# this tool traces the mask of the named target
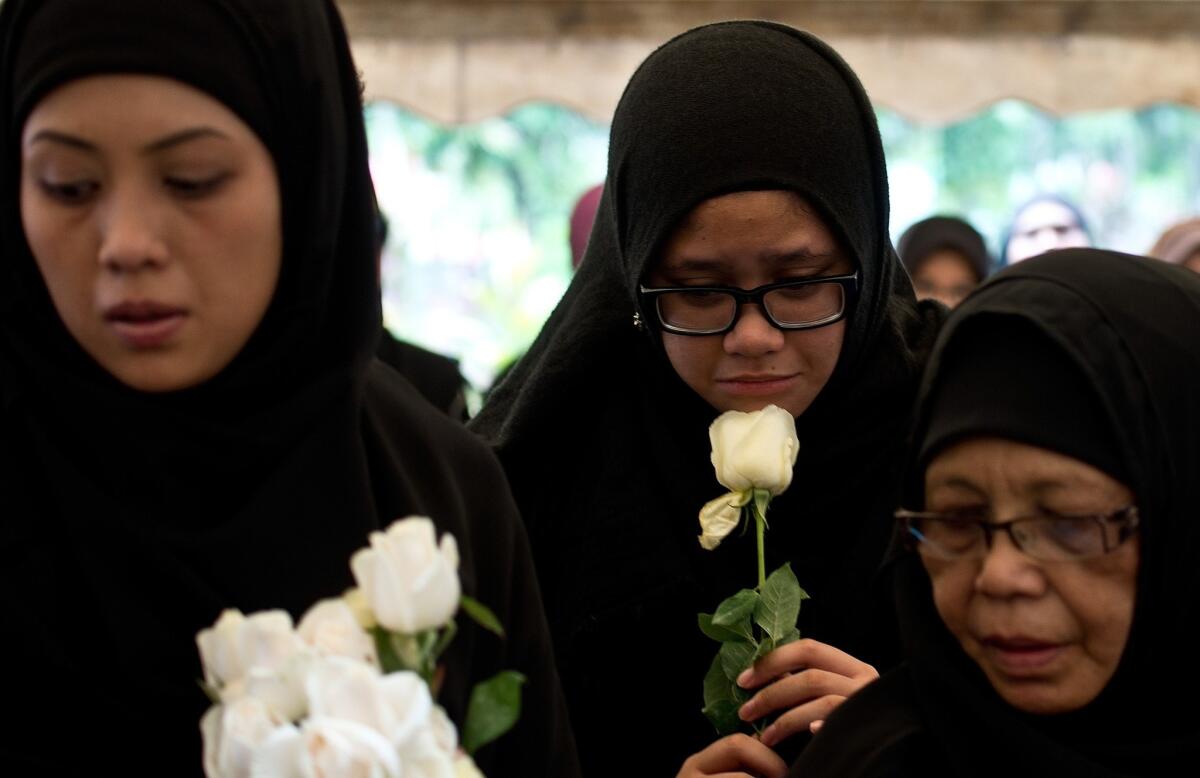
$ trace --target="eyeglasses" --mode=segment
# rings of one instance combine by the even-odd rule
[[[1017,518],[1003,522],[989,522],[969,513],[941,513],[900,510],[895,513],[921,554],[948,560],[983,557],[991,547],[994,534],[1005,530],[1015,546],[1032,558],[1050,562],[1079,560],[1103,555],[1114,550],[1132,536],[1139,524],[1137,507],[1130,505],[1107,514],[1090,515],[1059,515],[1047,514]]]
[[[640,288],[640,293],[646,307],[653,307],[663,328],[672,333],[697,336],[722,334],[734,329],[744,304],[760,305],[767,320],[775,327],[782,330],[812,329],[832,324],[844,318],[849,299],[858,291],[859,275],[857,270],[854,274],[789,280],[765,285],[751,290],[719,286]]]

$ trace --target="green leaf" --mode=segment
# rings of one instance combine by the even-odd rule
[[[726,677],[731,683],[745,670],[751,666],[758,646],[752,643],[734,642],[723,643],[718,654]]]
[[[471,597],[463,595],[460,600],[460,607],[467,615],[479,625],[501,637],[504,637],[504,630],[498,619],[491,610],[481,603]]]
[[[758,606],[760,595],[752,589],[743,589],[736,594],[721,602],[713,616],[712,623],[720,627],[750,634],[750,618]]]
[[[527,679],[516,671],[502,671],[491,678],[476,685],[472,691],[462,735],[462,747],[470,754],[474,754],[478,749],[502,736],[516,724],[521,712],[521,688]]]
[[[775,639],[767,639],[759,644],[752,658],[752,664],[757,662],[777,647]]]
[[[722,737],[737,732],[743,723],[737,713],[741,706],[738,702],[731,700],[723,700],[705,707],[702,711],[713,725],[718,735]]]
[[[778,645],[780,640],[795,628],[799,614],[801,598],[801,590],[797,580],[788,563],[771,573],[763,585],[759,602],[754,615],[754,620]]]
[[[703,633],[714,640],[722,643],[732,641],[752,641],[753,637],[749,632],[748,620],[743,620],[743,624],[738,626],[746,630],[744,632],[714,624],[712,615],[700,613],[698,617],[698,625]]]
[[[720,653],[714,659],[704,679],[704,707],[702,711],[713,725],[718,734],[722,736],[737,731],[741,723],[737,715],[737,711],[741,704],[735,697],[735,688],[724,673]]]

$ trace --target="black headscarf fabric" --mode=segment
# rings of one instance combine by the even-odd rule
[[[373,234],[373,205],[358,80],[340,18],[328,0],[208,0],[165,4],[154,0],[6,0],[0,13],[0,183],[0,495],[0,606],[7,619],[0,660],[22,675],[6,687],[21,720],[0,742],[0,761],[23,774],[116,772],[183,775],[200,773],[199,719],[206,705],[194,636],[225,608],[284,608],[297,617],[318,599],[338,595],[351,584],[349,557],[374,530],[405,514],[425,514],[460,540],[464,589],[496,608],[510,635],[504,644],[468,626],[450,650],[442,703],[461,722],[471,684],[505,666],[528,674],[526,714],[512,735],[480,753],[480,765],[499,774],[572,775],[574,758],[524,534],[495,458],[452,421],[430,412],[410,385],[371,359],[381,327]],[[57,315],[25,239],[19,210],[20,138],[24,120],[40,98],[73,79],[106,73],[145,73],[179,80],[219,99],[253,128],[272,156],[281,187],[283,247],[282,273],[266,315],[241,353],[216,377],[190,390],[152,395],[134,391],[105,372],[71,338]]]
[[[793,772],[805,776],[849,776],[917,774],[1102,776],[1169,775],[1200,760],[1200,716],[1193,705],[1200,683],[1191,671],[1172,672],[1170,668],[1191,668],[1196,619],[1200,616],[1200,575],[1194,562],[1200,551],[1200,531],[1194,517],[1200,504],[1200,484],[1193,475],[1200,461],[1200,396],[1194,389],[1200,373],[1200,278],[1185,269],[1112,252],[1072,248],[1029,260],[999,274],[956,310],[935,346],[922,388],[916,427],[917,440],[926,440],[938,426],[936,399],[949,361],[964,350],[987,356],[978,345],[999,329],[1032,328],[1085,382],[1121,459],[1118,465],[1137,499],[1140,518],[1141,554],[1132,628],[1115,675],[1097,699],[1077,712],[1055,716],[1027,716],[1003,702],[944,626],[935,610],[928,578],[914,553],[896,564],[897,599],[907,662],[838,709]],[[1080,389],[1028,372],[1026,382],[1043,393],[1066,395]],[[1094,441],[1089,452],[1077,440],[1066,454],[1098,462],[1109,455],[1095,450],[1110,443]],[[906,487],[907,501],[920,502],[922,471],[916,466]],[[987,424],[979,433],[1004,436],[1006,431]],[[1027,430],[1024,422],[1013,427],[1011,437],[1019,440]],[[872,743],[863,740],[864,723],[875,733]]]
[[[982,236],[968,223],[959,218],[946,216],[935,216],[914,223],[901,235],[896,247],[902,263],[910,274],[914,274],[925,260],[936,252],[949,249],[960,253],[969,264],[978,281],[982,281],[988,274],[992,263]]]
[[[657,332],[636,327],[637,285],[679,220],[706,199],[742,190],[794,190],[810,201],[856,261],[863,287],[848,318],[842,354],[830,382],[796,423],[801,446],[791,488],[772,504],[767,549],[771,569],[789,560],[811,596],[801,614],[801,632],[874,662],[886,663],[888,626],[872,614],[871,582],[886,546],[899,479],[902,440],[920,366],[944,309],[918,305],[888,238],[888,193],[882,147],[871,106],[856,77],[835,52],[807,33],[765,22],[726,22],[699,28],[669,41],[646,60],[632,78],[618,107],[611,132],[607,180],[584,263],[528,354],[496,389],[472,426],[499,450],[530,531],[585,772],[598,775],[627,766],[628,751],[611,745],[635,740],[640,774],[668,774],[715,737],[702,714],[701,681],[718,646],[700,634],[695,615],[756,580],[753,537],[730,537],[716,551],[702,551],[697,541],[699,507],[722,492],[711,469],[707,428],[718,413],[683,383],[666,360]],[[631,700],[651,708],[650,726],[628,727]]]

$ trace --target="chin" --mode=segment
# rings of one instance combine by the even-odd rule
[[[163,394],[192,388],[203,383],[212,377],[211,373],[176,365],[151,364],[153,365],[124,365],[116,367],[103,366],[110,374],[127,387],[136,391],[152,394]]]
[[[1067,713],[1081,709],[1091,702],[1099,694],[1081,694],[1073,690],[1063,688],[1064,684],[1044,681],[1023,683],[1007,681],[1001,682],[991,679],[993,687],[1005,702],[1023,712],[1036,715],[1055,715]]]

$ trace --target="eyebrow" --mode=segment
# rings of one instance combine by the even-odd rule
[[[758,259],[774,266],[794,263],[817,264],[824,262],[833,263],[844,257],[840,252],[818,253],[803,249],[780,252],[765,251],[759,254]],[[669,260],[664,263],[663,270],[668,272],[691,271],[707,271],[728,269],[729,261],[698,257],[689,257],[676,260]]]
[[[212,127],[202,126],[182,130],[150,143],[141,149],[142,154],[152,154],[198,139],[208,137],[230,140],[228,135]],[[50,129],[38,130],[29,141],[29,145],[43,141],[49,141],[92,153],[98,152],[99,148],[93,143],[69,134]]]

